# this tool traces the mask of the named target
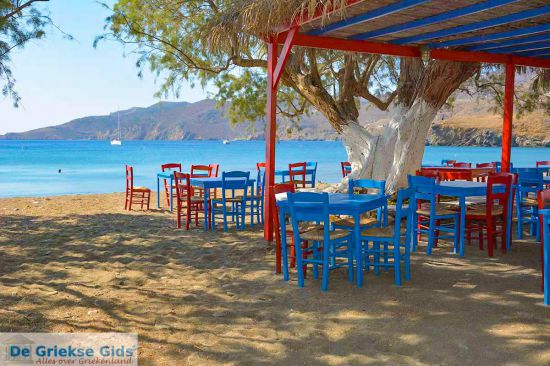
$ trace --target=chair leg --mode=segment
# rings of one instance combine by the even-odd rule
[[[396,286],[401,286],[402,282],[401,275],[401,262],[400,243],[399,245],[400,238],[396,238],[395,240],[394,238],[394,246],[393,250],[394,254],[394,282]],[[386,248],[388,243],[385,243]]]
[[[429,220],[428,236],[428,240],[427,255],[431,255],[434,242],[434,229],[435,221],[432,216]]]
[[[128,190],[126,190],[125,197],[125,201],[124,210],[127,210],[128,202]]]
[[[325,241],[323,244],[323,258],[322,279],[322,291],[327,291],[328,289],[329,264],[329,249],[331,245],[331,243]]]
[[[131,211],[132,209],[133,197],[133,193],[134,192],[130,191],[129,204],[129,206],[128,210]]]
[[[494,220],[491,219],[493,218],[488,217],[486,221],[487,231],[487,239],[488,255],[493,258],[494,252],[494,248],[496,241],[494,226]]]
[[[296,267],[298,268],[302,268],[303,266],[301,244],[300,246],[299,240],[294,240],[294,245],[296,256],[295,255],[296,263]],[[298,286],[300,287],[304,287],[304,275],[303,271],[298,270],[297,272],[298,282]]]

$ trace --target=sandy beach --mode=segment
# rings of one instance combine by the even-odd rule
[[[241,232],[205,232],[200,229],[176,230],[174,215],[165,210],[123,211],[123,194],[108,194],[31,198],[0,199],[0,332],[134,332],[139,334],[140,365],[446,365],[550,365],[550,310],[542,305],[539,245],[531,241],[515,241],[511,253],[490,258],[474,246],[468,247],[465,259],[453,255],[449,245],[441,244],[431,257],[426,257],[423,245],[412,257],[412,280],[399,287],[393,286],[393,273],[366,274],[364,288],[359,289],[347,282],[344,270],[331,273],[329,291],[322,294],[319,281],[308,278],[304,289],[297,288],[294,273],[289,284],[274,274],[274,249],[263,240],[260,226]]]

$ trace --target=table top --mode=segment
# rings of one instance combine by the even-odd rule
[[[385,196],[357,194],[333,193],[329,193],[329,211],[334,214],[344,214],[351,211],[365,212],[376,209],[386,204],[387,204],[387,197]],[[277,206],[284,208],[288,207],[286,196],[286,192],[276,195]]]
[[[193,186],[204,188],[222,188],[223,181],[222,177],[214,177],[210,178],[191,178],[189,183]],[[242,178],[226,178],[226,188],[239,188],[245,180]],[[248,179],[248,185],[252,187],[255,183],[255,179]]]

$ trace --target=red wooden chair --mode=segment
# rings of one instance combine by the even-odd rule
[[[421,170],[417,170],[416,173],[417,176],[422,176],[430,178],[435,178],[439,181],[441,177],[440,178],[440,174],[438,170],[424,170],[426,171]]]
[[[454,162],[452,166],[456,168],[471,168],[471,163],[463,162]]]
[[[296,261],[296,253],[294,243],[294,237],[291,223],[283,223],[285,227],[282,227],[279,219],[279,211],[277,205],[273,203],[272,210],[272,216],[274,220],[274,224],[276,247],[276,273],[282,273],[282,255],[281,230],[283,229],[286,231],[287,245],[290,249],[290,267],[294,269]],[[276,203],[276,195],[282,193],[295,192],[294,185],[288,181],[284,183],[276,184],[272,187],[272,202]],[[307,248],[307,242],[303,243],[303,248]],[[306,274],[306,266],[303,267],[304,275]],[[308,252],[303,252],[304,256],[311,254]],[[300,232],[302,233],[308,230],[304,228],[304,230]]]
[[[176,189],[176,200],[177,228],[181,228],[181,221],[184,216],[186,220],[186,230],[190,230],[190,221],[191,223],[193,212],[195,217],[195,224],[197,227],[199,223],[198,216],[199,211],[204,213],[204,208],[203,199],[197,196],[194,196],[192,190],[190,183],[190,175],[179,172],[174,172],[174,177]]]
[[[446,160],[445,165],[448,167],[452,167],[456,162],[456,160]]]
[[[346,161],[347,162],[341,162],[341,169],[342,177],[344,178],[350,174],[352,170],[351,167],[351,163]]]
[[[290,182],[294,185],[294,189],[301,188],[306,188],[306,162],[300,162],[298,163],[289,164],[289,176]]]
[[[177,172],[175,171],[180,172],[182,171],[182,167],[180,163],[169,163],[161,165],[161,168],[162,172],[168,171]],[[164,183],[165,193],[167,201],[167,205],[170,206],[170,189],[169,182],[167,179],[163,179]],[[175,183],[173,183],[172,189],[176,188],[175,187]],[[176,193],[173,191],[173,198],[175,197]]]
[[[134,182],[133,167],[126,164],[126,181],[125,204],[125,210],[132,210],[132,204],[140,204],[142,210],[146,203],[146,209],[149,210],[151,191],[149,188],[140,186],[134,186]]]
[[[491,168],[491,170],[489,173],[489,175],[497,173],[496,172],[496,163],[492,162],[488,163],[480,163],[476,164],[476,168]],[[481,177],[477,177],[477,181],[484,182],[486,182],[487,178],[487,176],[479,176]]]
[[[501,249],[502,253],[506,253],[506,239],[508,220],[508,208],[513,175],[509,173],[501,173],[497,175],[492,175],[488,177],[487,186],[487,204],[480,206],[475,206],[466,210],[466,230],[471,233],[476,231],[478,235],[480,249],[483,249],[484,236],[487,238],[488,256],[493,256],[493,249],[496,248],[497,240],[496,242],[497,234],[501,234]],[[505,185],[505,192],[495,193],[493,187]],[[483,232],[485,229],[486,235]]]
[[[211,177],[212,173],[212,167],[209,165],[191,165],[191,169],[190,176],[192,178],[206,178]],[[192,187],[193,194],[198,193],[196,194],[200,197],[204,197],[203,194],[203,189],[201,188],[196,187]]]

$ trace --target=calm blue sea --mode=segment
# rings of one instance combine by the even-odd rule
[[[249,170],[254,171],[256,162],[264,160],[265,149],[263,141],[237,141],[225,146],[219,141],[124,141],[124,146],[111,146],[108,141],[0,141],[0,197],[21,196],[40,196],[70,194],[101,193],[124,191],[124,164],[134,165],[136,184],[156,188],[156,172],[160,170],[160,165],[167,162],[181,162],[183,166],[197,164],[220,163],[220,170]],[[277,165],[282,168],[290,162],[301,161],[318,161],[318,180],[326,182],[337,182],[340,178],[340,162],[346,160],[345,150],[340,142],[326,141],[284,141],[277,144]],[[453,159],[472,162],[483,162],[500,160],[500,148],[460,147],[427,147],[424,158],[424,164],[437,164],[443,159]],[[534,166],[536,160],[550,160],[550,148],[514,148],[512,153],[513,161],[516,166]]]

